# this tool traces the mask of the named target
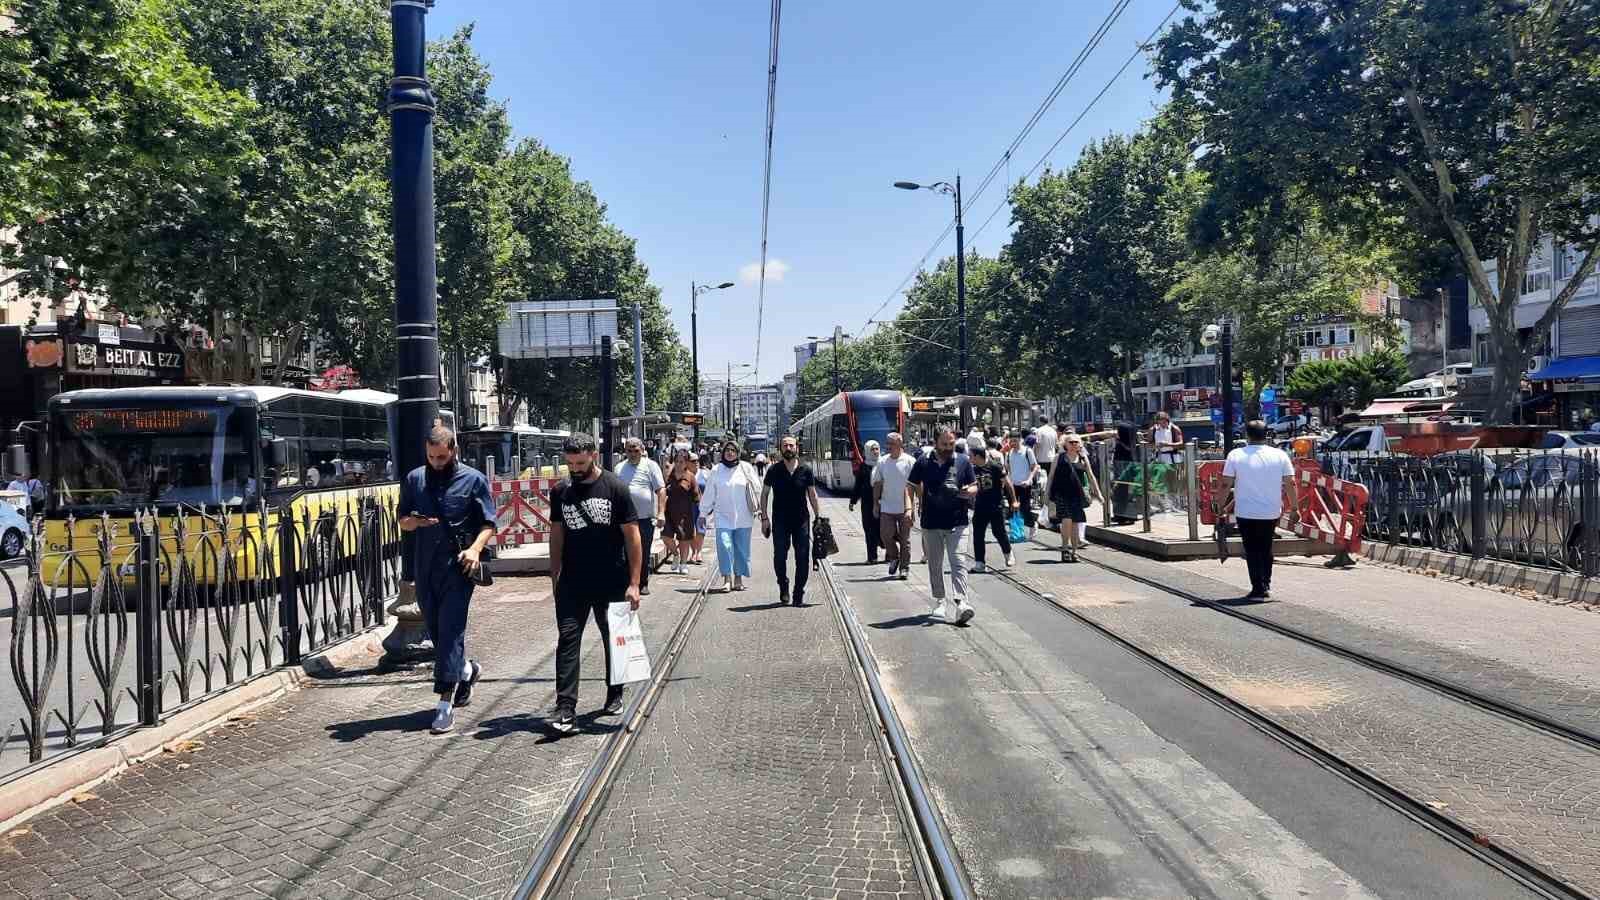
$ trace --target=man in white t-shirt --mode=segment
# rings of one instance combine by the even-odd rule
[[[1014,433],[1011,440],[1010,449],[1006,456],[1008,478],[1012,486],[1027,528],[1027,540],[1033,540],[1036,526],[1036,513],[1031,503],[1031,495],[1034,479],[1039,470],[1038,462],[1033,449],[1026,445],[1021,433]]]
[[[910,544],[913,509],[912,493],[909,488],[909,476],[915,462],[911,454],[904,452],[904,439],[898,432],[891,432],[886,437],[888,452],[873,469],[871,482],[875,504],[879,512],[879,539],[885,551],[889,575],[907,579],[912,562]]]
[[[624,445],[626,459],[617,467],[617,476],[627,486],[634,505],[634,516],[640,535],[643,562],[640,575],[640,596],[646,596],[650,593],[648,582],[652,562],[651,553],[658,519],[664,518],[666,502],[664,476],[658,464],[646,455],[643,443],[638,437],[628,437]]]
[[[1233,450],[1226,459],[1222,479],[1224,487],[1222,507],[1225,511],[1231,499],[1244,548],[1251,584],[1251,591],[1247,598],[1260,600],[1269,598],[1273,559],[1273,544],[1277,522],[1284,513],[1286,498],[1290,524],[1298,521],[1298,494],[1291,459],[1286,453],[1268,445],[1268,426],[1260,419],[1246,423],[1247,445]]]
[[[1059,436],[1057,430],[1051,426],[1047,417],[1040,416],[1034,434],[1036,441],[1034,450],[1044,481],[1047,483],[1056,458]],[[1053,527],[1055,523],[1051,519],[1047,527]],[[1048,520],[1048,503],[1046,515]]]

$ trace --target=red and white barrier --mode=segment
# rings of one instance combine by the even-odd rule
[[[551,530],[548,501],[550,491],[562,479],[552,477],[544,478],[491,480],[491,491],[496,507],[495,533],[489,542],[491,546],[503,548],[548,542]]]
[[[1279,521],[1280,528],[1351,554],[1359,553],[1366,511],[1370,496],[1367,488],[1359,483],[1341,480],[1322,472],[1315,460],[1297,458],[1294,463],[1299,509],[1299,521],[1291,525],[1287,514]],[[1214,526],[1217,519],[1216,499],[1224,493],[1221,482],[1224,462],[1215,460],[1202,463],[1197,470],[1197,486],[1200,522]],[[1222,512],[1231,518],[1231,507]]]

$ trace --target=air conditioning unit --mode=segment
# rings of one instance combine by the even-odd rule
[[[1537,355],[1530,358],[1527,372],[1535,372],[1545,368],[1548,362],[1548,357],[1544,355]]]

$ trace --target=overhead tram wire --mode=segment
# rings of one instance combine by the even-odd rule
[[[1135,49],[1103,87],[1061,134],[1046,152],[1023,176],[1024,181],[1031,177],[1050,159],[1054,152],[1071,132],[1109,91],[1143,51],[1147,49],[1160,31],[1182,6],[1180,2],[1174,6],[1143,41],[1138,44]],[[973,234],[969,240],[974,242],[996,216],[1009,202],[1009,197],[1002,200]]]
[[[979,185],[965,200],[963,212],[973,206],[999,172],[1007,169],[1011,155],[1027,137],[1104,38],[1106,34],[1130,4],[1132,0],[1118,0],[1088,41],[1063,74]],[[955,228],[952,220],[944,229],[912,270],[871,314],[861,327],[863,336],[878,314],[898,297]]]
[[[768,230],[770,203],[773,142],[775,119],[776,87],[781,17],[781,0],[772,0],[769,33],[769,58],[765,138],[759,284],[758,295],[757,337],[754,361],[754,372],[759,373],[763,323],[765,285],[768,256]]]

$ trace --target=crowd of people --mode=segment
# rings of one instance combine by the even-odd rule
[[[551,572],[557,628],[556,705],[549,722],[560,733],[575,729],[582,636],[592,615],[600,634],[606,658],[607,692],[599,714],[616,715],[623,709],[624,685],[611,683],[610,611],[619,602],[636,611],[649,591],[653,538],[659,530],[665,554],[661,564],[680,574],[700,564],[705,536],[712,535],[717,569],[709,590],[741,592],[750,587],[752,533],[757,524],[771,545],[780,605],[804,606],[821,514],[814,471],[801,459],[795,436],[781,438],[776,460],[759,466],[731,439],[714,449],[679,438],[655,450],[666,459],[665,469],[637,437],[624,441],[624,458],[613,472],[603,469],[595,438],[573,433],[562,446],[569,476],[550,492]],[[859,508],[867,565],[878,565],[880,549],[890,579],[907,580],[914,565],[911,536],[916,521],[927,576],[929,616],[964,626],[975,617],[963,546],[970,529],[974,573],[986,572],[988,537],[994,537],[1003,566],[1015,566],[1014,541],[1032,541],[1039,524],[1061,530],[1061,560],[1076,562],[1092,502],[1117,504],[1101,485],[1088,445],[1111,440],[1111,456],[1132,455],[1138,436],[1129,425],[1085,434],[1041,419],[1037,427],[1003,433],[991,428],[962,435],[939,425],[913,450],[900,432],[864,444],[849,501],[852,512]],[[416,595],[435,651],[433,732],[451,731],[455,709],[468,704],[485,668],[465,651],[466,622],[475,585],[481,582],[483,551],[494,531],[495,508],[485,476],[458,460],[454,432],[437,426],[428,437],[425,463],[404,478],[398,512],[400,529],[414,535]],[[1224,501],[1236,506],[1254,597],[1266,598],[1270,590],[1274,524],[1298,506],[1289,456],[1269,445],[1266,423],[1252,420],[1246,428],[1248,444],[1229,454],[1223,472]],[[1160,416],[1144,437],[1159,454],[1182,447],[1182,432]]]

